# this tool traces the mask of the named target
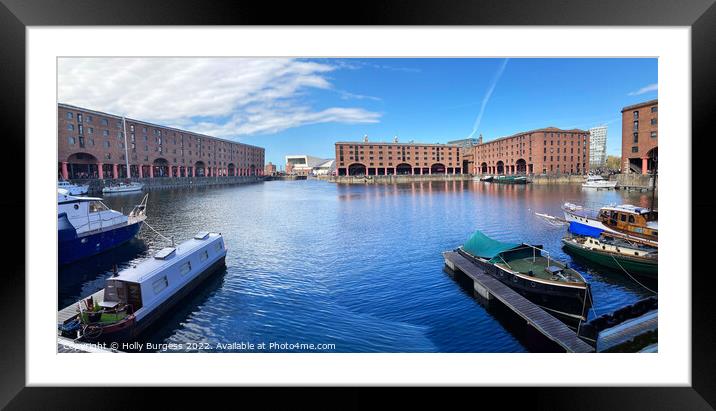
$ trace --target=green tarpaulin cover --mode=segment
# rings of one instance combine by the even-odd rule
[[[490,259],[495,257],[500,253],[522,245],[518,243],[505,243],[492,239],[488,237],[480,231],[476,231],[463,245],[463,249],[474,256]]]

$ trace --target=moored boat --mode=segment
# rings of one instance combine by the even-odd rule
[[[124,193],[131,192],[135,192],[142,191],[143,187],[143,184],[136,182],[132,182],[130,183],[122,183],[115,185],[104,187],[101,191],[105,194]]]
[[[606,189],[612,189],[616,188],[617,184],[616,180],[611,181],[609,180],[605,180],[602,176],[598,175],[589,175],[586,180],[582,185],[583,188]]]
[[[570,224],[570,232],[579,235],[586,235],[597,239],[603,232],[621,234],[628,238],[639,239],[649,245],[658,246],[658,216],[657,211],[626,204],[622,205],[613,205],[602,207],[596,212],[575,204],[565,203],[562,207],[566,221]]]
[[[514,175],[500,175],[495,177],[490,181],[492,182],[506,184],[526,184],[530,182],[526,176]]]
[[[59,180],[57,184],[57,188],[65,190],[71,195],[82,195],[87,194],[89,189],[89,185],[81,185],[73,184],[68,181],[64,180]]]
[[[604,233],[599,239],[587,236],[569,235],[562,239],[564,249],[567,253],[578,256],[594,263],[620,271],[624,271],[628,274],[634,274],[652,277],[658,277],[658,249],[638,243],[628,241],[622,238],[612,237]]]
[[[580,273],[563,263],[550,258],[548,253],[539,246],[522,243],[503,243],[490,238],[477,230],[469,240],[456,250],[460,254],[481,268],[484,272],[500,281],[555,316],[567,323],[576,326],[579,321],[586,320],[588,311],[591,306],[590,286]]]
[[[58,261],[60,265],[67,264],[105,251],[118,246],[132,239],[138,232],[146,217],[146,208],[147,196],[127,215],[109,208],[97,197],[72,196],[66,190],[58,189]]]
[[[487,175],[480,177],[479,180],[485,182],[491,182],[493,180],[493,176],[489,175]]]
[[[63,335],[88,341],[125,341],[133,339],[152,324],[203,281],[225,264],[226,251],[222,234],[202,232],[175,247],[165,247],[153,256],[136,265],[121,271],[106,280],[103,290],[66,308],[62,312],[74,309],[74,315],[68,316],[57,326]]]

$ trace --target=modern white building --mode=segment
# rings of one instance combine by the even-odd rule
[[[307,155],[286,155],[286,174],[305,175],[315,175],[330,174],[335,168],[335,160],[329,159],[324,159]]]
[[[600,126],[589,129],[590,135],[590,145],[589,156],[590,168],[595,168],[604,167],[606,164],[606,155],[607,133],[607,126]]]

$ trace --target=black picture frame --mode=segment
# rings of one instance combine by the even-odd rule
[[[706,155],[713,152],[714,139],[709,129],[716,106],[716,9],[713,0],[672,1],[668,0],[588,0],[560,1],[550,0],[452,1],[426,0],[405,2],[391,1],[343,3],[339,2],[288,3],[179,0],[65,1],[41,0],[0,0],[0,89],[2,93],[3,147],[7,157],[6,169],[21,171],[8,176],[9,188],[1,200],[4,232],[2,283],[0,287],[0,406],[10,409],[133,409],[146,402],[138,398],[158,394],[142,388],[89,388],[25,387],[25,262],[25,235],[26,206],[23,193],[27,190],[22,170],[33,165],[25,150],[25,27],[30,26],[101,25],[338,25],[498,25],[687,26],[691,28],[692,90],[692,216],[713,216],[716,203],[708,193],[708,179],[713,173]],[[711,409],[716,403],[716,357],[713,353],[716,340],[716,317],[711,314],[711,272],[698,270],[708,253],[708,242],[699,242],[692,233],[692,268],[685,264],[684,272],[667,274],[686,277],[692,269],[692,382],[690,387],[620,387],[480,388],[441,395],[440,405],[446,406],[452,401],[467,398],[485,405],[501,400],[500,408],[524,405],[542,409]],[[216,399],[217,395],[235,397],[234,391],[218,390],[193,396],[181,388],[161,388],[162,408],[188,405],[187,397]],[[331,393],[341,398],[341,407],[372,403],[370,396],[381,391],[357,392],[340,387]],[[304,390],[280,396],[258,388],[251,395],[294,404],[314,398],[315,390]],[[413,390],[397,395],[401,403],[407,398],[422,401],[434,393],[429,390]],[[686,140],[689,136],[673,136]]]

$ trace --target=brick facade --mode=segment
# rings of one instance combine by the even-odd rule
[[[584,130],[576,129],[566,130],[550,127],[520,133],[479,144],[472,148],[473,155],[471,161],[472,168],[471,173],[492,175],[499,174],[544,174],[548,175],[565,174],[587,174],[589,170],[589,133]]]
[[[128,151],[131,177],[221,176],[262,175],[264,171],[265,148],[243,144],[133,119],[126,118],[126,126]],[[58,103],[58,173],[64,178],[126,178],[124,125],[121,117],[114,115]]]
[[[657,156],[658,140],[658,99],[645,102],[625,107],[621,110],[622,116],[622,173],[634,172],[646,174],[652,171]]]
[[[336,142],[335,146],[336,156],[336,171],[338,175],[382,175],[405,174],[459,174],[463,173],[460,155],[460,146],[456,145],[436,144],[372,142]]]

